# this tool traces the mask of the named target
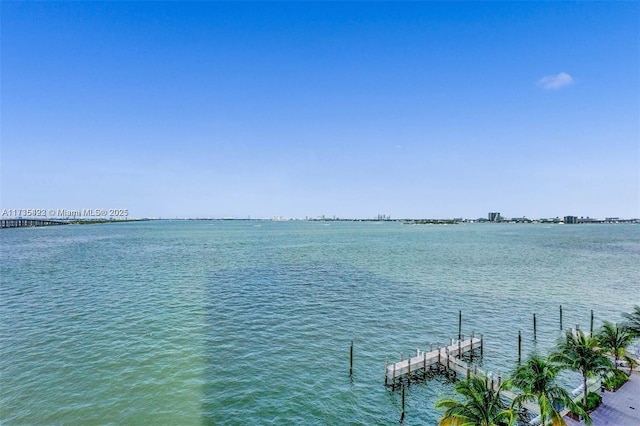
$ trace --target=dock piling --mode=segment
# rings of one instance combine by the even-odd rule
[[[388,357],[385,361],[385,387],[388,383],[388,373],[387,375],[388,369]]]
[[[450,359],[448,346],[446,349],[445,347],[446,357],[446,367],[448,371],[450,368]]]
[[[396,371],[396,365],[394,362],[393,369],[392,385],[392,389],[395,385]]]
[[[521,362],[521,343],[522,341],[521,332],[519,329],[518,336],[518,364],[522,363]]]
[[[351,341],[350,352],[350,368],[349,373],[351,377],[353,374],[353,351],[354,347],[353,344],[353,340]]]
[[[594,318],[594,312],[592,308],[591,312],[590,321],[590,335],[593,336],[593,332]]]
[[[560,327],[560,331],[564,330],[563,329],[563,312],[562,305],[560,305],[559,311]]]
[[[402,409],[400,421],[402,423],[404,422],[405,414],[405,387],[406,386],[402,385]]]
[[[537,326],[536,315],[534,312],[533,317],[533,328],[534,340],[537,340]]]
[[[458,333],[458,340],[461,340],[461,330],[462,314],[460,309],[459,311],[459,316]]]

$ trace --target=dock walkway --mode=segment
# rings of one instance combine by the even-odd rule
[[[458,378],[469,378],[473,375],[482,377],[491,382],[491,389],[495,386],[500,387],[501,383],[501,377],[477,368],[477,366],[463,360],[461,356],[468,354],[470,359],[473,359],[474,351],[479,351],[482,357],[484,339],[471,336],[470,338],[457,340],[451,339],[449,345],[424,352],[417,349],[415,355],[391,364],[387,363],[385,370],[385,384],[393,389],[405,380],[409,383],[413,380],[427,377],[430,372],[435,371],[453,375]],[[540,413],[538,403],[527,401],[521,405],[535,417],[528,423],[532,425],[540,425]],[[601,379],[595,378],[587,382],[588,391],[596,391],[600,389]],[[581,385],[570,393],[575,401],[581,401],[584,392]],[[519,394],[503,389],[500,393],[506,400],[513,401]],[[566,408],[560,412],[563,417],[570,411]]]
[[[405,378],[409,381],[417,374],[421,373],[425,373],[430,369],[436,368],[437,369],[443,368],[447,371],[451,371],[457,374],[461,374],[469,377],[472,373],[468,364],[457,358],[466,353],[473,355],[473,351],[478,350],[482,353],[483,339],[472,336],[470,338],[457,340],[451,339],[450,344],[444,347],[438,347],[427,352],[423,352],[418,349],[415,356],[407,358],[391,364],[387,364],[385,370],[385,384],[394,387],[398,382]]]

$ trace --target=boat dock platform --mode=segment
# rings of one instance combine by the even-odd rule
[[[416,355],[391,364],[387,363],[385,370],[385,385],[394,387],[405,378],[410,382],[412,378],[418,375],[425,375],[429,371],[435,369],[448,371],[468,377],[472,374],[477,374],[477,371],[472,371],[470,366],[465,362],[459,359],[463,354],[468,353],[471,357],[477,349],[482,357],[483,345],[483,340],[482,335],[480,338],[472,336],[465,340],[463,335],[459,340],[450,339],[450,344],[446,346],[442,347],[438,344],[436,349],[430,348],[429,352],[423,352],[418,349],[416,351]]]
[[[392,364],[387,363],[385,370],[385,385],[395,390],[396,385],[404,387],[404,381],[410,384],[412,380],[418,380],[423,379],[435,373],[444,373],[458,379],[468,379],[472,376],[484,377],[491,389],[501,386],[501,375],[496,376],[491,372],[483,371],[473,364],[462,359],[463,355],[468,354],[471,362],[475,351],[479,351],[481,357],[483,350],[483,339],[472,336],[465,340],[462,335],[460,340],[450,339],[450,344],[442,348],[438,343],[436,349],[431,348],[427,353],[416,349],[416,355]],[[529,421],[529,425],[540,425],[540,415],[539,406],[531,401],[524,401],[521,406],[536,416]],[[601,378],[590,378],[588,382],[588,390],[593,392],[600,389],[601,383]],[[581,401],[584,391],[582,385],[570,392],[574,402]],[[503,388],[499,393],[508,400],[513,401],[518,394]],[[565,407],[560,413],[563,417],[568,413],[569,409]]]

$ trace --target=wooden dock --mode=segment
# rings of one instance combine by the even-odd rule
[[[458,340],[451,339],[449,345],[424,352],[416,349],[416,355],[392,364],[387,364],[385,370],[385,384],[393,389],[400,384],[427,377],[432,372],[444,373],[459,379],[467,379],[473,376],[484,377],[492,388],[501,386],[501,377],[477,368],[477,366],[462,359],[463,355],[468,354],[471,359],[475,351],[479,351],[481,356],[483,349],[483,338],[472,337]],[[532,425],[540,425],[540,413],[538,403],[527,401],[521,405],[535,417],[528,423]],[[588,391],[594,392],[600,389],[602,379],[594,378],[588,380]],[[581,385],[570,393],[575,402],[582,400],[584,392]],[[518,394],[504,389],[499,392],[506,400],[513,401]],[[563,417],[570,411],[566,407],[560,412]]]
[[[409,381],[417,375],[424,374],[433,369],[448,371],[468,377],[472,374],[475,374],[467,363],[459,359],[463,354],[468,353],[472,356],[474,351],[483,351],[483,339],[472,336],[470,338],[457,340],[451,339],[449,345],[442,347],[438,347],[427,352],[423,352],[418,349],[415,356],[404,359],[392,364],[387,364],[385,370],[385,384],[389,386],[394,387],[404,379]]]

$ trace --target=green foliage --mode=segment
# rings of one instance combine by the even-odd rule
[[[593,392],[589,392],[586,399],[587,400],[586,407],[582,401],[577,403],[580,408],[581,412],[591,412],[597,408],[602,402],[602,397],[597,393]],[[572,418],[578,419],[581,414],[580,412],[576,412],[572,410],[570,413]]]
[[[632,334],[626,326],[618,323],[615,324],[605,321],[602,327],[596,337],[600,345],[608,351],[615,359],[615,366],[617,369],[618,359],[626,357],[626,348],[631,342],[633,338]]]
[[[518,366],[512,376],[512,384],[523,392],[512,401],[511,408],[520,407],[527,401],[536,401],[540,409],[541,425],[567,425],[556,407],[568,406],[572,410],[586,418],[590,422],[589,415],[573,402],[568,392],[556,383],[556,378],[560,369],[559,365],[551,362],[546,358],[534,354],[529,357],[524,364]]]
[[[630,332],[634,337],[640,337],[640,305],[635,305],[633,311],[624,315],[626,319],[625,325]]]
[[[601,345],[597,338],[586,334],[582,331],[568,331],[564,341],[559,342],[557,346],[557,352],[551,356],[551,360],[558,363],[566,368],[578,371],[582,374],[583,382],[583,388],[587,390],[587,378],[596,375],[603,375],[607,372],[613,370],[613,365],[607,356],[606,350]],[[587,406],[587,396],[585,393],[583,401],[583,406]]]
[[[609,391],[614,391],[621,387],[625,383],[629,380],[629,376],[625,373],[619,370],[616,370],[615,373],[608,377],[603,383],[603,387]]]
[[[473,376],[465,381],[457,382],[455,387],[458,394],[464,397],[464,401],[446,398],[440,400],[435,404],[436,408],[444,408],[445,412],[439,421],[440,426],[456,425],[465,426],[469,425],[490,426],[509,426],[514,424],[515,420],[514,412],[506,406],[500,395],[502,388],[508,387],[507,381],[495,388],[489,387],[486,379],[477,376]]]
[[[602,397],[600,394],[593,392],[589,392],[587,398],[587,405],[585,409],[589,412],[592,411],[599,406],[602,402]]]

